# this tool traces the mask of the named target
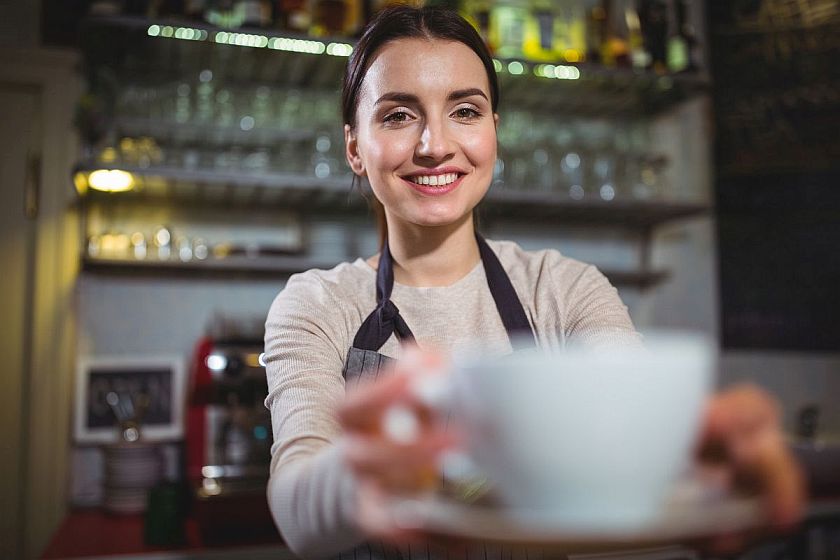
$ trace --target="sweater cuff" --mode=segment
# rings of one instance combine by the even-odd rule
[[[303,558],[325,558],[353,548],[366,540],[356,521],[357,483],[343,459],[345,441],[341,440],[335,444],[324,447],[315,455],[278,466],[271,475],[268,486],[268,501],[275,523],[289,548]]]

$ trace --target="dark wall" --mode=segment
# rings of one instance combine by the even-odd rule
[[[772,6],[789,3],[753,0],[733,2],[713,1],[707,2],[716,126],[715,147],[723,345],[729,349],[750,348],[831,351],[840,351],[840,63],[840,6],[833,12],[780,14]]]
[[[53,46],[78,46],[78,31],[81,19],[88,11],[91,0],[42,0],[42,44]]]

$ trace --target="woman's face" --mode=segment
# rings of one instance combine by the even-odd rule
[[[376,196],[384,206],[389,225],[394,227],[399,222],[424,226],[448,225],[470,215],[490,186],[496,157],[496,116],[492,111],[488,78],[479,57],[466,45],[455,41],[418,39],[398,39],[382,47],[371,63],[361,86],[355,130],[345,125],[346,153],[354,173],[367,176]]]

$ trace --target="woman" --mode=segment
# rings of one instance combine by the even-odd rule
[[[366,540],[407,541],[416,536],[402,533],[376,508],[379,493],[424,487],[439,452],[451,443],[449,436],[436,430],[432,413],[413,403],[425,415],[424,436],[413,443],[395,443],[379,433],[383,413],[395,400],[412,401],[405,382],[414,370],[478,338],[491,352],[510,353],[512,337],[525,337],[532,344],[559,349],[571,343],[594,346],[638,343],[638,336],[616,291],[596,269],[551,251],[525,252],[512,242],[487,242],[475,233],[473,211],[490,187],[496,155],[498,88],[491,58],[476,31],[453,12],[401,7],[385,10],[367,28],[349,61],[343,85],[346,157],[355,175],[367,178],[380,207],[386,228],[380,256],[293,276],[273,304],[266,326],[266,357],[274,435],[269,501],[276,521],[291,550],[305,557],[325,557],[353,550],[356,558],[390,556],[395,550]],[[731,464],[765,482],[781,523],[795,520],[801,499],[797,472],[784,450],[772,406],[754,389],[742,389],[715,399],[709,410],[708,441],[732,451]],[[412,342],[442,352],[394,362]],[[391,373],[345,400],[345,391],[387,369]],[[415,546],[411,558],[428,556]]]

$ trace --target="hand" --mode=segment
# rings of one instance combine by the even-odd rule
[[[708,404],[700,450],[700,461],[716,463],[722,467],[736,488],[759,494],[765,502],[765,508],[772,529],[784,531],[793,528],[801,519],[805,501],[804,479],[799,466],[786,446],[780,425],[778,406],[770,396],[754,386],[742,385],[724,391],[714,396]],[[716,552],[731,552],[746,545],[746,535],[729,535],[720,537],[710,544]]]
[[[411,380],[427,371],[441,369],[442,356],[411,347],[390,372],[383,372],[377,381],[363,386],[348,394],[339,411],[339,418],[345,433],[345,461],[358,480],[359,520],[363,530],[371,537],[396,542],[410,542],[420,537],[396,526],[384,506],[389,495],[413,493],[434,488],[439,480],[437,463],[440,453],[455,442],[454,436],[445,432],[434,410],[420,402],[412,390]],[[387,418],[395,411],[402,411],[410,433],[397,437],[384,428]]]

